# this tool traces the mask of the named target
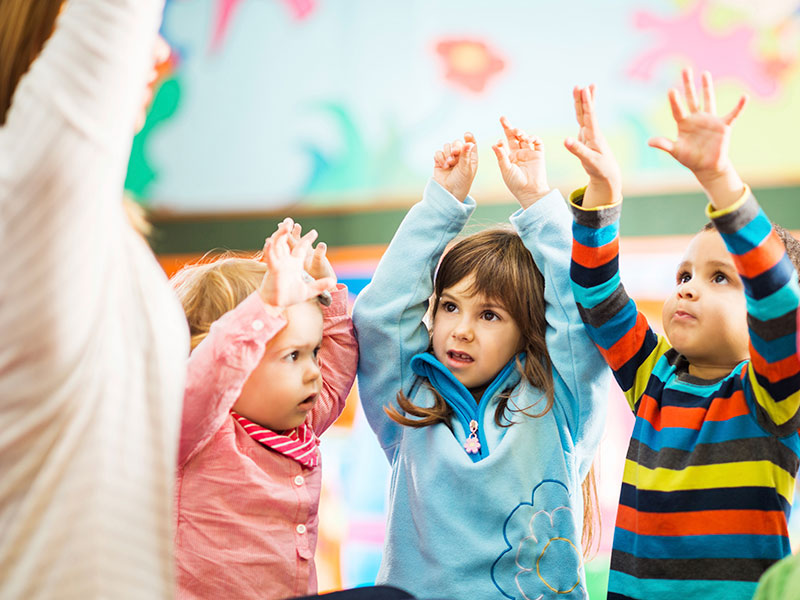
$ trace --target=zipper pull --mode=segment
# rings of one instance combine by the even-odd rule
[[[465,451],[469,454],[475,454],[479,453],[481,446],[477,435],[478,427],[478,422],[475,420],[471,420],[469,424],[470,429],[470,433],[464,443]]]

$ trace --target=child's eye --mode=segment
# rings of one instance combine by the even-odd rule
[[[677,276],[676,280],[678,284],[681,284],[685,283],[691,279],[691,275],[687,272],[680,272]]]
[[[442,305],[443,310],[450,313],[454,312],[457,310],[457,306],[452,302],[446,301],[442,301],[441,305]]]
[[[298,359],[299,355],[299,351],[293,351],[285,356],[284,359],[289,362],[294,362]]]
[[[500,316],[496,313],[490,310],[487,310],[482,313],[481,317],[485,320],[489,321],[493,321],[500,320]]]
[[[313,354],[314,359],[317,359],[320,350],[320,346],[318,346],[314,349]]]
[[[713,282],[716,283],[725,283],[729,281],[729,278],[724,273],[720,272],[716,272],[713,277]]]

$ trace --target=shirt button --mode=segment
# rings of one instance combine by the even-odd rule
[[[263,321],[259,320],[255,320],[252,324],[252,329],[255,331],[260,331],[264,328],[264,324]]]
[[[304,484],[304,477],[301,475],[297,475],[294,479],[294,483],[298,486],[300,486]]]
[[[305,534],[306,532],[306,526],[303,524],[299,524],[296,526],[296,530],[298,534]]]

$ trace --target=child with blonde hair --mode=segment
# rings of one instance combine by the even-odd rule
[[[510,217],[512,228],[495,228],[467,237],[445,253],[446,246],[461,232],[476,204],[468,194],[477,169],[477,149],[472,134],[445,146],[434,157],[434,174],[420,202],[410,209],[354,308],[354,322],[361,347],[358,376],[361,403],[392,468],[386,538],[378,582],[398,586],[418,596],[460,598],[534,598],[543,597],[586,598],[581,532],[591,528],[591,493],[590,469],[604,425],[608,371],[582,327],[568,283],[570,214],[561,195],[547,186],[542,143],[501,119],[507,139],[493,146],[503,178],[522,208]],[[433,306],[430,331],[424,322],[430,299]]]
[[[300,227],[287,218],[264,246],[263,259],[229,258],[185,268],[171,279],[184,307],[191,332],[193,350],[189,360],[179,452],[176,497],[176,556],[179,598],[287,598],[316,592],[315,552],[321,482],[319,437],[340,415],[355,375],[358,353],[347,308],[347,288],[337,283],[322,242],[312,251],[315,231],[300,237]]]
[[[703,108],[697,98],[690,70],[683,73],[686,108],[672,89],[668,96],[678,129],[677,139],[655,138],[649,144],[667,152],[694,173],[710,200],[706,212],[714,226],[694,236],[675,275],[675,292],[664,303],[663,324],[666,336],[656,335],[623,288],[618,273],[618,224],[622,200],[620,171],[596,124],[593,87],[573,91],[581,139],[566,141],[566,147],[580,159],[589,177],[589,186],[573,194],[574,238],[571,273],[575,297],[588,332],[612,369],[636,418],[626,460],[612,551],[608,599],[751,599],[762,572],[790,552],[787,525],[800,458],[800,362],[795,350],[796,315],[800,293],[796,269],[798,241],[775,230],[731,164],[727,152],[732,125],[745,104],[744,96],[729,114],[717,117],[711,75],[703,73]]]

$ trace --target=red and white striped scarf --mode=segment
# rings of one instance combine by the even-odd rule
[[[286,434],[280,434],[254,423],[231,410],[232,416],[239,422],[251,438],[265,446],[277,452],[295,460],[304,466],[311,468],[316,467],[319,463],[319,439],[314,433],[312,428],[304,422],[298,427],[291,430]]]

